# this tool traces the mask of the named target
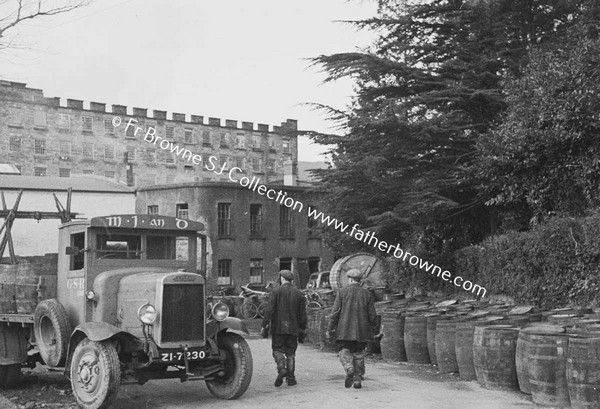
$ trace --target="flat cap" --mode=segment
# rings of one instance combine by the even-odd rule
[[[358,279],[360,279],[361,278],[363,274],[360,270],[356,269],[351,269],[346,272],[347,277]]]
[[[286,280],[291,281],[294,279],[293,273],[289,270],[282,270],[279,272],[280,276],[284,277]]]

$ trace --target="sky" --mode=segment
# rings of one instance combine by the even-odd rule
[[[277,125],[289,118],[298,120],[299,129],[339,133],[321,112],[313,110],[307,103],[319,103],[342,109],[350,103],[354,85],[349,79],[323,85],[324,73],[317,67],[310,67],[309,58],[324,54],[360,50],[373,42],[373,35],[337,21],[362,19],[375,15],[376,2],[367,0],[304,0],[295,2],[279,0],[170,0],[96,0],[89,6],[46,20],[33,20],[18,29],[18,40],[25,48],[0,52],[0,79],[27,83],[29,87],[43,89],[45,96],[78,99],[174,112]],[[321,152],[327,149],[302,137],[299,141],[299,161],[324,161]]]

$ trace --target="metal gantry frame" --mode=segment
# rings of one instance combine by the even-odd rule
[[[10,263],[17,264],[17,260],[12,239],[11,230],[15,219],[34,219],[38,221],[42,219],[60,219],[62,223],[66,223],[70,221],[79,214],[71,212],[71,206],[72,188],[68,188],[67,192],[66,207],[64,207],[54,192],[53,194],[57,212],[36,211],[18,211],[21,198],[23,193],[23,189],[19,190],[17,197],[11,209],[7,208],[4,192],[0,190],[0,196],[2,204],[2,210],[0,210],[0,217],[5,218],[0,229],[0,259],[2,258],[7,247],[9,251]]]

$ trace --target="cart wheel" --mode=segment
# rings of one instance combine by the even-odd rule
[[[241,313],[243,318],[246,319],[252,319],[256,317],[258,313],[258,309],[256,305],[249,301],[243,303],[240,309],[241,309]]]
[[[259,317],[263,318],[265,315],[268,304],[267,302],[262,302],[258,307],[258,313]]]

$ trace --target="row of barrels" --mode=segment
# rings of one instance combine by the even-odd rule
[[[537,311],[530,306],[517,307],[505,305],[494,305],[471,302],[459,304],[452,300],[434,303],[427,301],[389,303],[377,306],[382,319],[381,353],[384,359],[420,364],[435,364],[441,373],[458,372],[461,379],[477,381],[488,389],[514,389],[529,393],[536,404],[546,406],[584,408],[600,408],[600,318],[589,310],[566,309],[546,311]]]
[[[335,343],[331,340],[327,340],[326,333],[329,323],[329,316],[331,313],[331,308],[309,308],[307,312],[307,328],[308,332],[305,341],[322,350],[329,351],[336,351]]]

